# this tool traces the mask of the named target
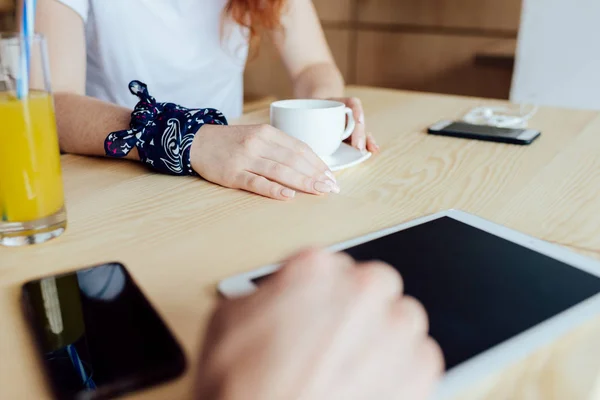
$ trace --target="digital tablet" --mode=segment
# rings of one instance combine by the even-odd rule
[[[344,251],[359,260],[379,259],[393,265],[403,276],[406,294],[414,296],[422,302],[428,312],[430,320],[430,333],[439,343],[445,356],[447,370],[435,398],[446,399],[489,374],[514,362],[594,316],[600,314],[600,262],[578,255],[563,248],[523,234],[460,211],[450,210],[422,218],[333,246],[331,251]],[[280,265],[271,265],[227,279],[219,283],[219,290],[225,297],[236,297],[253,292],[263,279],[278,269]]]

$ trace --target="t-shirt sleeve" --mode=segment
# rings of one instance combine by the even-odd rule
[[[87,21],[89,6],[89,0],[58,0],[59,2],[64,4],[72,9],[81,16],[84,22],[88,22]]]

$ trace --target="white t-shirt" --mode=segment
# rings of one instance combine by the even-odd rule
[[[74,10],[83,18],[85,25],[87,49],[87,72],[86,89],[87,95],[131,108],[137,103],[137,98],[129,92],[128,85],[131,80],[139,80],[147,84],[150,94],[160,102],[171,102],[190,108],[210,107],[219,109],[229,119],[241,116],[243,101],[243,74],[248,52],[248,43],[246,31],[231,21],[223,25],[222,15],[226,0],[58,0]]]

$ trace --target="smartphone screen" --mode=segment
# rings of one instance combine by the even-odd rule
[[[479,125],[475,125],[467,123],[459,122],[454,122],[449,125],[443,129],[443,131],[450,132],[458,132],[476,134],[486,135],[493,136],[500,136],[517,138],[520,135],[525,131],[524,129],[502,128],[495,127],[491,126]]]
[[[538,137],[540,136],[540,132],[530,129],[508,128],[502,128],[491,126],[470,124],[465,122],[438,123],[427,130],[431,134],[450,136],[473,139],[519,144],[529,144]]]
[[[178,376],[185,370],[185,357],[179,345],[169,330],[122,265],[113,263],[29,282],[23,286],[23,298],[25,311],[36,338],[38,350],[56,397],[62,399],[95,399],[108,398],[137,389],[160,383]]]

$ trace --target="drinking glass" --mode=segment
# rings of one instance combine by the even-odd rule
[[[44,242],[61,234],[66,226],[66,217],[58,140],[45,40],[40,34],[27,38],[17,34],[0,34],[0,245],[17,246]],[[23,60],[24,50],[29,53],[29,65],[25,69]],[[23,77],[27,81],[25,93],[22,89],[24,82]]]

